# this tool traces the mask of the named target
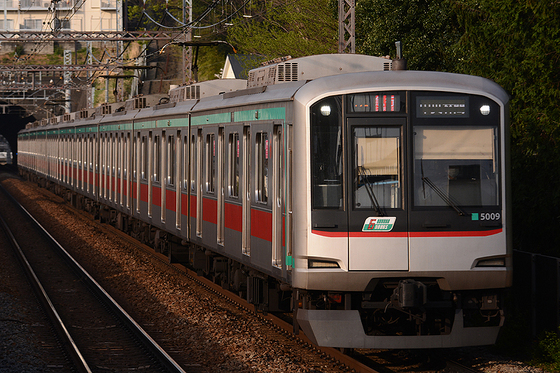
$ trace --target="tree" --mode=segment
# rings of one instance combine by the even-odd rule
[[[454,10],[464,31],[456,49],[463,51],[463,58],[457,66],[457,71],[486,77],[494,80],[511,94],[512,178],[514,218],[514,241],[517,247],[529,251],[560,255],[560,132],[560,8],[560,3],[552,1],[524,1],[508,0],[497,2],[489,0],[459,0],[454,3]]]
[[[251,18],[240,16],[233,21],[233,25],[227,31],[227,40],[241,52],[262,55],[272,58],[290,55],[296,57],[317,54],[337,52],[337,12],[336,3],[331,0],[274,0],[260,4],[263,8],[255,9],[250,9]]]
[[[403,46],[403,53],[407,60],[409,69],[418,70],[452,71],[457,58],[454,50],[454,46],[461,36],[462,31],[459,26],[456,16],[452,10],[449,1],[417,0],[400,1],[394,0],[361,0],[356,3],[356,49],[358,53],[380,56],[388,55],[395,56],[395,41],[401,41]]]

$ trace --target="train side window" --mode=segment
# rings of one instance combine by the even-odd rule
[[[141,156],[142,154],[141,166],[142,170],[141,175],[141,179],[143,180],[147,180],[148,174],[148,147],[147,136],[142,136],[141,147],[142,147]]]
[[[206,139],[206,191],[209,193],[215,193],[216,168],[216,151],[215,136],[212,132],[211,134],[207,134]]]
[[[182,174],[183,183],[182,187],[185,191],[186,190],[188,189],[189,181],[189,173],[190,162],[192,162],[192,160],[189,156],[189,147],[188,136],[184,136],[182,145],[183,149],[182,156],[183,176]]]
[[[195,191],[196,189],[196,164],[195,160],[196,148],[196,134],[192,134],[191,139],[190,151],[190,155],[188,165],[190,165],[190,183],[191,191]],[[186,151],[185,154],[189,154]],[[184,175],[187,175],[186,171]],[[187,161],[186,164],[187,166]]]
[[[232,133],[229,135],[228,148],[229,157],[228,188],[228,192],[229,196],[237,198],[239,197],[239,193],[240,151],[240,141],[238,133]]]
[[[269,176],[268,172],[269,150],[269,141],[267,132],[260,132],[256,134],[256,198],[257,202],[265,204],[268,202],[268,196]]]
[[[111,174],[112,176],[116,176],[116,168],[118,160],[117,161],[117,156],[118,154],[116,150],[117,142],[117,137],[115,134],[114,138],[112,134],[111,135],[110,156]]]
[[[133,174],[133,170],[131,152],[131,148],[133,148],[133,144],[131,141],[131,136],[128,132],[125,138],[125,149],[124,153],[125,157],[125,161],[124,172],[126,180],[126,207],[129,208],[131,207],[132,199],[131,186],[130,182],[132,178],[131,179],[131,174]]]
[[[160,136],[155,136],[154,139],[154,153],[153,158],[154,164],[153,181],[155,182],[159,182],[160,180],[160,168],[161,164],[160,155],[161,157],[160,148]]]
[[[116,138],[115,139],[115,148],[116,168],[116,174],[118,178],[121,178],[123,174],[122,173],[122,160],[123,162],[122,155],[122,134],[117,134]]]
[[[168,155],[167,160],[168,158],[167,165],[167,179],[168,185],[173,186],[175,185],[175,172],[176,162],[175,139],[173,135],[168,136]]]

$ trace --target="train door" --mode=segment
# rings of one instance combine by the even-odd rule
[[[150,160],[151,152],[151,132],[145,131],[138,131],[135,133],[136,149],[136,165],[135,182],[136,182],[134,190],[135,196],[135,213],[143,218],[147,218],[149,214],[148,202],[152,202],[148,192],[151,188],[151,164]]]
[[[349,185],[346,198],[349,217],[349,270],[408,270],[408,221],[406,211],[406,200],[405,159],[403,139],[406,123],[405,118],[370,118],[347,118],[348,160],[348,175]],[[375,243],[370,239],[375,237]]]
[[[281,158],[283,153],[281,144],[282,132],[281,126],[276,126],[271,123],[255,124],[251,126],[251,139],[253,151],[251,162],[253,184],[250,190],[253,194],[250,220],[251,240],[250,244],[251,250],[251,262],[266,268],[271,266],[281,268],[283,263],[282,214],[283,203],[282,198],[282,188],[283,181],[281,171]]]
[[[194,154],[195,151],[196,135],[194,131],[191,135],[189,126],[180,131],[182,151],[178,167],[182,169],[182,182],[180,200],[181,207],[178,216],[179,220],[178,224],[178,228],[183,230],[181,236],[189,240],[191,236],[190,227],[190,209],[191,208],[190,200],[196,187],[194,162],[195,162]]]
[[[84,133],[79,135],[79,158],[78,162],[79,166],[79,188],[82,192],[86,190],[85,183],[86,185],[86,153],[85,155],[86,147],[86,139]]]
[[[196,142],[196,229],[195,236],[201,238],[203,233],[203,194],[204,184],[202,176],[203,174],[203,164],[204,144],[203,133],[201,128],[197,129]]]
[[[203,187],[201,195],[203,215],[197,218],[201,218],[202,230],[202,236],[203,242],[211,247],[215,247],[218,239],[217,231],[218,217],[218,199],[217,197],[219,192],[218,155],[219,150],[218,127],[206,127],[202,129],[203,144],[202,155],[203,160],[202,181]]]
[[[165,149],[162,145],[165,134],[159,131],[152,131],[152,148],[151,146],[152,155],[150,159],[152,167],[151,179],[152,183],[149,189],[149,200],[148,204],[149,214],[152,219],[152,224],[159,226],[165,219],[162,214],[165,200],[165,195],[162,180],[164,178],[162,170],[163,168],[163,164],[162,149]]]
[[[242,254],[249,256],[251,255],[251,247],[250,243],[251,233],[251,174],[251,133],[250,126],[245,126],[243,130],[242,152],[243,156],[242,167],[242,187],[241,191],[242,207]]]
[[[224,187],[225,164],[224,159],[224,128],[220,127],[218,130],[217,155],[217,187],[217,236],[217,244],[224,246],[225,224],[225,217],[224,210],[225,206],[224,197],[225,192]]]
[[[224,188],[225,194],[224,199],[225,249],[237,256],[240,256],[239,248],[244,246],[242,245],[243,217],[243,200],[245,200],[242,186],[244,178],[243,169],[244,154],[243,133],[243,126],[229,126],[225,128],[225,141],[224,166],[225,164]]]
[[[181,153],[180,140],[180,133],[176,131],[164,131],[162,134],[162,170],[163,174],[162,179],[162,193],[161,200],[162,212],[161,221],[170,229],[180,227],[180,213],[181,209],[180,202],[180,198],[181,190],[179,181],[181,171],[178,167],[178,163],[177,159],[180,158]]]
[[[180,131],[177,131],[174,139],[174,146],[169,147],[170,156],[173,160],[173,163],[170,167],[169,173],[171,174],[174,181],[175,191],[175,199],[174,203],[175,207],[175,228],[180,230],[182,226],[181,215],[182,217],[182,187],[184,178],[183,173],[184,168],[181,166],[181,162],[184,158],[182,138]]]
[[[126,199],[126,208],[128,212],[132,211],[132,191],[133,175],[134,154],[132,136],[131,132],[127,132],[125,135],[125,169],[126,187],[125,191]]]
[[[281,126],[276,125],[273,129],[272,146],[271,152],[268,153],[272,155],[272,163],[271,188],[272,199],[271,203],[272,211],[272,265],[278,268],[282,268],[284,255],[283,244],[283,211],[284,207],[283,198],[283,192],[285,188],[285,177],[284,172],[285,168],[284,161],[283,130]]]
[[[92,152],[93,148],[93,138],[91,134],[86,134],[85,141],[85,148],[86,146],[85,155],[85,167],[86,171],[85,174],[86,192],[90,197],[92,193],[92,186],[91,188],[92,180],[92,164],[93,156]]]
[[[183,140],[183,160],[180,162],[183,169],[183,192],[181,198],[181,226],[185,228],[182,235],[189,240],[197,235],[193,226],[195,223],[197,209],[196,208],[197,204],[196,200],[197,192],[197,141],[198,133],[195,128],[191,133],[190,128],[184,128],[181,133]]]

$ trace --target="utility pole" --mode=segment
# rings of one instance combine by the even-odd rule
[[[183,84],[192,81],[192,47],[190,46],[188,47],[184,45],[183,48]],[[187,24],[187,8],[188,10],[188,24],[190,25],[193,20],[192,4],[192,0],[183,0],[183,24]],[[192,28],[190,27],[185,31],[183,31],[184,37],[184,42],[192,42]]]
[[[71,91],[69,88],[66,88],[65,93],[65,112],[70,114],[71,110]],[[70,50],[64,50],[64,65],[71,65],[72,61],[72,51]],[[64,71],[64,85],[67,87],[70,85],[72,78],[72,73],[68,71]]]
[[[124,32],[124,24],[123,13],[127,10],[123,8],[124,0],[116,0],[116,28],[118,32]],[[118,66],[122,66],[124,61],[124,55],[123,57],[124,49],[124,45],[123,41],[117,41],[116,50],[116,62]],[[119,102],[122,102],[124,98],[124,79],[119,80],[115,81],[115,89],[117,93],[117,97],[114,98]],[[122,74],[123,69],[117,69],[117,74]]]
[[[355,53],[355,0],[339,0],[339,42],[338,53]]]

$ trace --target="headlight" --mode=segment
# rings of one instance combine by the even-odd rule
[[[325,260],[312,259],[308,259],[308,268],[315,268],[313,269],[322,268],[340,268],[338,262]]]
[[[505,267],[506,263],[506,261],[505,257],[500,257],[496,258],[491,258],[478,260],[478,261],[475,266],[476,267]]]

